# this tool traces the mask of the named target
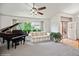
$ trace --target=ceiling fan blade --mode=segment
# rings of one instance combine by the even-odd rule
[[[45,6],[43,7],[38,8],[38,10],[43,10],[47,8]]]
[[[39,12],[37,12],[38,14],[43,15],[43,13]]]

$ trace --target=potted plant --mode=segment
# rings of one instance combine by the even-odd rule
[[[28,35],[31,30],[31,23],[29,22],[30,23],[25,22],[20,25],[22,30],[26,33],[27,33]]]
[[[51,39],[53,39],[53,41],[58,42],[60,42],[62,36],[61,35],[59,32],[55,33],[56,32],[52,32],[50,35]]]

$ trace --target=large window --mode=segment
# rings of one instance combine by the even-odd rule
[[[43,30],[43,21],[32,21],[31,24],[35,29]]]
[[[18,21],[15,19],[13,19],[13,24],[17,23],[18,22],[22,23],[21,24],[15,28],[13,29],[18,29],[23,30],[31,28],[30,29],[30,30],[39,31],[43,31],[43,21],[29,21],[31,22],[23,21],[25,22],[21,21],[23,22]],[[28,25],[29,22],[30,25]],[[30,26],[30,27],[29,28],[29,26]]]

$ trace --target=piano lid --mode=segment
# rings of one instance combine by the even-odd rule
[[[21,23],[16,23],[16,24],[9,26],[0,30],[0,32],[4,32],[20,24]]]

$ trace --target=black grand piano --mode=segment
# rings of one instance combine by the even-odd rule
[[[17,23],[13,25],[2,29],[0,31],[0,37],[4,38],[3,39],[3,43],[5,43],[6,40],[7,44],[7,49],[10,49],[10,45],[11,43],[10,42],[12,41],[12,48],[14,43],[15,43],[15,49],[18,42],[19,44],[20,40],[22,44],[22,41],[24,45],[25,41],[26,33],[25,33],[21,30],[10,30],[13,28],[19,25],[21,23]]]

